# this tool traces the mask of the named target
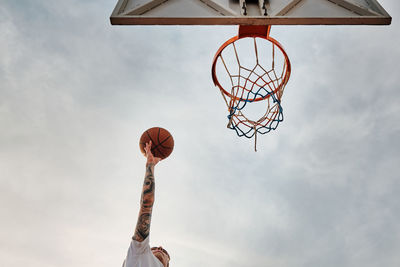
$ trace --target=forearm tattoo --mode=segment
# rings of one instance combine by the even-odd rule
[[[141,198],[141,205],[138,219],[133,239],[140,242],[147,238],[148,234],[149,235],[152,211],[152,209],[154,202],[154,186],[155,188],[154,179],[154,174],[153,176],[154,169],[154,165],[147,165],[146,168],[146,172],[143,187]]]

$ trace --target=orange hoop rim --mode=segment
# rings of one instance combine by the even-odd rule
[[[277,88],[273,90],[273,94],[275,94],[283,88],[287,83],[290,77],[291,71],[291,64],[288,56],[282,45],[278,41],[273,38],[269,36],[270,26],[271,25],[267,25],[266,34],[261,34],[258,32],[250,33],[252,32],[246,32],[243,34],[241,34],[241,30],[239,25],[239,34],[233,37],[228,40],[223,44],[221,46],[217,51],[214,57],[212,65],[212,78],[215,86],[218,86],[221,91],[230,98],[236,101],[240,101],[242,99],[232,95],[226,90],[222,86],[219,82],[216,73],[216,64],[218,59],[221,55],[224,49],[231,44],[232,44],[240,39],[247,38],[259,38],[264,39],[268,41],[277,46],[284,56],[286,64],[286,69],[285,74],[281,82]],[[259,97],[254,99],[253,101],[260,101],[270,97],[269,93],[266,97]],[[245,27],[251,27],[250,25]]]

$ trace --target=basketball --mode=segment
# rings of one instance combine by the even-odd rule
[[[139,144],[141,152],[145,155],[145,151],[144,148],[146,144],[150,141],[152,142],[151,151],[154,157],[158,157],[162,159],[166,158],[170,155],[173,150],[174,145],[174,141],[172,136],[167,130],[160,127],[154,127],[147,130],[142,134]]]

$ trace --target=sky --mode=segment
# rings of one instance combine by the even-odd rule
[[[243,267],[268,266],[281,267],[332,266],[351,267],[400,266],[400,181],[400,101],[398,61],[400,57],[400,2],[395,0],[379,0],[393,18],[391,26],[275,26],[270,34],[285,47],[292,63],[292,74],[282,99],[285,120],[271,133],[258,136],[256,153],[252,139],[239,138],[234,131],[227,129],[227,110],[221,95],[212,82],[210,69],[214,54],[219,46],[238,32],[236,26],[110,26],[109,18],[116,0],[14,1],[0,0],[0,264],[7,267],[121,266],[135,228],[145,168],[145,160],[137,144],[143,131],[154,126],[164,127],[174,135],[175,147],[171,156],[156,166],[156,202],[154,207],[150,238],[151,245],[162,245],[171,255],[170,267]]]

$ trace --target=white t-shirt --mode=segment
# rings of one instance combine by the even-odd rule
[[[164,267],[162,263],[161,263],[159,259],[157,259],[151,251],[151,249],[149,245],[149,235],[144,241],[140,242],[137,241],[132,239],[130,246],[128,250],[126,258],[122,266],[123,267]]]

